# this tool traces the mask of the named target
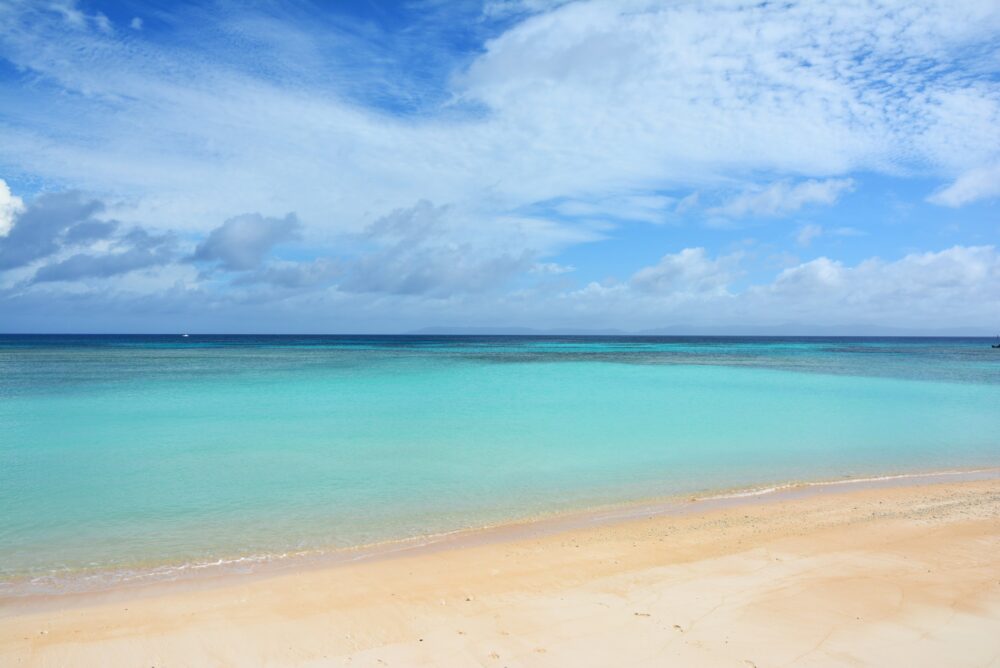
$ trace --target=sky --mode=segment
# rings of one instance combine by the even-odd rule
[[[996,0],[846,0],[837,3],[706,0],[440,0],[309,2],[0,0],[0,332],[394,333],[436,328],[705,333],[998,333],[1000,326],[1000,7]]]

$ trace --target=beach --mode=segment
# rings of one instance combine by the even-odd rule
[[[7,666],[185,666],[189,665],[294,666],[652,666],[897,665],[920,666],[1000,666],[1000,479],[991,475],[975,479],[953,476],[801,488],[670,506],[669,512],[647,504],[591,522],[529,523],[464,534],[454,539],[333,563],[312,563],[246,575],[233,573],[76,595],[7,598],[0,609],[0,664]]]
[[[145,0],[0,0],[0,668],[364,667],[611,668],[834,666],[1000,668],[1000,0],[853,0],[849,3],[561,0],[168,2]]]
[[[1000,668],[1000,1],[702,2],[688,0],[226,1],[0,0],[0,668],[404,667],[565,668],[832,666]]]

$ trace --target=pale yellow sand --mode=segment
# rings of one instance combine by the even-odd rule
[[[163,585],[143,590],[44,602],[5,602],[0,615],[0,665],[89,666],[508,666],[780,666],[785,665],[1000,666],[1000,480],[853,490],[777,502],[751,499],[725,509],[631,521],[503,542],[489,542],[355,564],[306,569],[264,577],[231,576],[211,582]]]

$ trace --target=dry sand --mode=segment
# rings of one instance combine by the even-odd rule
[[[722,507],[693,506],[690,512],[457,544],[356,563],[298,568],[290,572],[154,585],[142,589],[0,603],[0,665],[7,666],[465,666],[778,666],[860,665],[883,666],[1000,666],[1000,479],[881,488],[836,488],[820,494],[750,498]]]

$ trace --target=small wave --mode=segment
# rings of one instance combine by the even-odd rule
[[[1000,473],[1000,469],[986,468],[969,470],[947,470],[928,472],[894,474],[864,477],[852,477],[832,480],[818,481],[803,481],[791,482],[763,487],[757,487],[737,490],[714,495],[698,496],[694,500],[701,501],[746,498],[767,495],[790,489],[803,488],[837,486],[845,486],[855,484],[867,484],[897,480],[914,479],[930,479],[947,476],[963,476],[994,472]]]
[[[744,498],[767,495],[782,490],[791,488],[798,485],[792,483],[780,485],[758,488],[752,488],[715,495],[694,497],[696,501],[701,501]]]
[[[663,512],[663,505],[650,506],[648,501],[643,503],[627,503],[617,507],[596,508],[568,513],[542,514],[531,518],[460,528],[452,530],[337,548],[324,548],[238,556],[155,566],[91,571],[68,569],[57,573],[0,581],[0,597],[24,597],[92,592],[130,585],[138,586],[224,572],[255,572],[258,567],[296,560],[320,559],[324,562],[352,562],[376,556],[384,556],[443,543],[455,538],[510,527],[529,527],[541,522],[551,522],[560,527],[563,521],[578,515],[605,520],[626,520],[635,516]],[[818,481],[797,481],[734,490],[703,496],[686,497],[695,502],[733,500],[767,496],[794,489],[872,484],[899,480],[918,479],[931,480],[952,476],[1000,475],[1000,468],[976,469],[894,474]],[[684,497],[676,497],[673,502],[681,501]]]
[[[185,575],[216,569],[230,569],[245,565],[251,567],[262,564],[275,562],[297,556],[307,556],[307,552],[285,552],[270,554],[258,554],[157,566],[143,569],[139,568],[114,569],[88,573],[70,569],[58,574],[49,574],[0,582],[0,595],[14,597],[78,593],[96,591],[123,585],[173,581]]]

